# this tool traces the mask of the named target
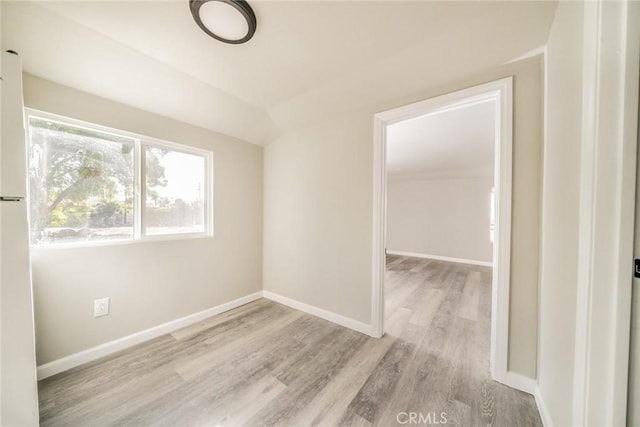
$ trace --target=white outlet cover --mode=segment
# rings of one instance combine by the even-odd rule
[[[107,298],[103,298],[94,300],[94,317],[98,317],[105,316],[109,314],[109,297],[105,297]]]

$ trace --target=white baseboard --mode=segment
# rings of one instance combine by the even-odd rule
[[[220,305],[132,334],[79,352],[51,362],[38,366],[37,371],[38,381],[56,374],[109,355],[160,336],[167,334],[213,316],[238,307],[263,297],[288,306],[298,310],[368,335],[373,336],[372,326],[362,322],[282,296],[269,291],[260,291]]]
[[[514,372],[507,372],[499,381],[510,387],[524,392],[533,395],[535,400],[540,417],[544,427],[552,427],[553,425],[550,420],[549,413],[543,399],[536,380],[530,378]]]
[[[122,350],[152,339],[175,331],[210,317],[238,307],[261,298],[262,296],[262,291],[254,293],[220,305],[156,326],[82,351],[48,363],[37,367],[37,372],[38,380],[40,380]]]
[[[386,254],[393,255],[397,255],[402,256],[422,258],[438,260],[452,262],[483,266],[492,267],[494,263],[483,261],[466,259],[434,255],[419,253],[387,250]]]
[[[549,413],[546,405],[540,391],[539,387],[536,388],[534,395],[539,414],[540,414],[541,420],[544,427],[553,427]]]
[[[506,385],[510,387],[524,392],[534,396],[537,388],[537,384],[536,380],[530,378],[520,374],[512,372],[507,372],[504,377],[502,382]]]
[[[262,292],[265,299],[266,298],[306,313],[329,321],[345,327],[362,333],[370,336],[374,336],[373,329],[371,325],[331,312],[284,296],[266,290]]]

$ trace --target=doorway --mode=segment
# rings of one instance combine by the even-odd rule
[[[433,114],[459,109],[463,107],[491,101],[495,102],[496,107],[495,122],[495,137],[494,186],[496,203],[493,254],[493,274],[491,288],[491,321],[490,370],[493,378],[502,383],[506,382],[507,370],[511,228],[512,143],[512,77],[502,79],[379,113],[374,116],[374,184],[372,302],[372,327],[375,336],[382,336],[385,332],[385,306],[384,283],[386,268],[387,178],[387,163],[386,152],[389,127],[401,122]]]

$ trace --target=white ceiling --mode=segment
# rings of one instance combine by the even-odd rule
[[[253,39],[242,45],[227,45],[209,37],[197,27],[191,16],[187,0],[153,1],[10,1],[2,0],[2,47],[20,52],[27,72],[82,90],[256,143],[265,143],[280,130],[325,114],[334,114],[358,108],[374,108],[420,90],[501,64],[544,45],[556,6],[555,2],[359,1],[250,1],[258,19],[258,28]]]
[[[387,170],[390,175],[409,177],[448,177],[471,176],[492,176],[494,163],[496,101],[492,100],[473,105],[431,114],[391,125],[387,129]]]

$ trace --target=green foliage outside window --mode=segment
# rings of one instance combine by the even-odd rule
[[[147,197],[143,206],[136,206],[135,157],[136,145],[141,143],[134,138],[81,127],[36,117],[29,117],[30,150],[29,155],[29,190],[31,241],[35,244],[112,239],[130,239],[134,237],[135,209],[144,209],[146,224],[145,234],[165,234],[204,231],[204,193],[205,161],[203,156],[189,154],[153,146],[142,146],[145,162],[139,188],[143,188]],[[167,170],[172,178],[172,186],[168,179]],[[182,191],[189,192],[184,197]]]

